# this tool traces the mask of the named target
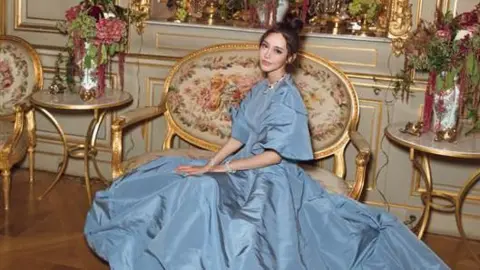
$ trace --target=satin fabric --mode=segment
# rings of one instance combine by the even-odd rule
[[[294,163],[299,160],[308,160],[313,158],[307,124],[307,113],[299,93],[289,75],[274,89],[269,91],[266,80],[257,84],[243,101],[238,109],[232,109],[233,128],[232,136],[244,143],[243,148],[227,160],[249,157],[269,149],[278,152],[283,158],[281,163],[263,168],[227,173],[209,173],[199,176],[184,177],[173,172],[178,165],[191,164],[206,164],[206,160],[196,160],[180,157],[162,157],[143,166],[118,180],[108,190],[97,192],[93,205],[87,216],[85,228],[85,236],[91,248],[115,270],[137,269],[142,270],[152,269],[185,270],[189,269],[224,270],[228,269],[237,270],[276,269],[280,270],[347,269],[449,269],[440,259],[404,225],[388,213],[367,206],[343,196],[329,193]]]

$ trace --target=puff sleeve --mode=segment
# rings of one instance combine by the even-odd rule
[[[275,151],[281,156],[286,159],[295,160],[309,160],[313,159],[311,140],[308,127],[308,115],[300,95],[296,89],[289,88],[277,94],[273,97],[272,102],[266,112],[262,123],[264,132],[266,132],[264,139],[260,141],[258,146],[265,150],[270,149]]]

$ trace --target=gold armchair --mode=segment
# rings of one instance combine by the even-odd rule
[[[34,160],[33,153],[35,145],[35,131],[34,113],[28,101],[28,98],[32,92],[42,87],[43,79],[42,66],[36,51],[23,39],[13,36],[0,36],[0,169],[2,172],[4,204],[5,211],[9,209],[9,197],[11,182],[11,170],[12,166],[21,161],[27,152],[29,153],[30,182],[33,182],[33,178]]]
[[[179,61],[172,69],[165,82],[165,98],[159,106],[143,108],[129,112],[116,118],[112,125],[112,177],[116,178],[140,165],[163,155],[185,155],[196,158],[207,158],[227,140],[230,134],[231,123],[228,109],[241,101],[242,97],[254,83],[262,78],[262,74],[258,67],[258,46],[254,44],[223,44],[205,48],[188,55]],[[293,75],[309,113],[309,122],[315,161],[333,156],[334,162],[333,173],[313,165],[302,165],[309,174],[332,192],[342,193],[359,200],[364,186],[367,168],[371,152],[369,145],[356,129],[359,117],[358,97],[351,83],[343,73],[327,61],[314,55],[302,52],[298,55],[299,65]],[[123,147],[122,142],[124,130],[133,125],[162,116],[167,120],[167,130],[162,151],[147,153],[124,161],[122,157]],[[356,170],[354,183],[348,184],[344,181],[346,170],[344,153],[347,144],[351,141],[359,151],[356,158]],[[175,135],[194,146],[188,149],[172,149],[172,140]]]

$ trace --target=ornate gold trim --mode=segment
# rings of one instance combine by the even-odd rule
[[[6,2],[7,1],[4,0],[0,1],[0,35],[2,35],[6,34],[6,24],[7,20],[6,13]]]
[[[146,20],[148,20],[150,15],[151,0],[132,0],[130,4],[130,8],[134,13],[133,15],[136,19],[135,25],[137,32],[139,35],[143,34]]]
[[[398,57],[402,54],[404,48],[404,44],[407,37],[409,33],[412,28],[412,12],[411,8],[412,6],[409,2],[409,0],[391,0],[391,12],[389,22],[389,28],[388,35],[392,40],[391,44],[394,55]]]
[[[14,42],[18,43],[18,44],[27,49],[29,55],[32,59],[34,67],[35,81],[35,85],[37,86],[33,89],[32,93],[43,88],[43,70],[39,56],[36,51],[32,46],[32,45],[25,40],[21,38],[16,36],[4,35],[5,36],[0,36],[0,42],[3,40]]]

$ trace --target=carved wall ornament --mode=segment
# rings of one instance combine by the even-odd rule
[[[132,0],[130,3],[130,7],[133,13],[135,14],[131,14],[135,17],[135,26],[138,34],[143,34],[144,29],[146,20],[148,19],[150,14],[151,0]]]
[[[412,6],[409,2],[409,0],[391,0],[391,13],[390,18],[388,35],[392,40],[392,49],[395,56],[400,56],[403,52],[404,44],[412,27],[412,12],[411,8]]]

